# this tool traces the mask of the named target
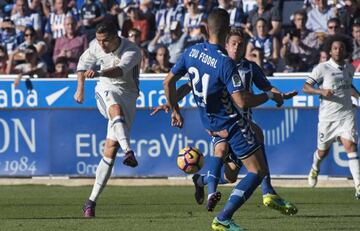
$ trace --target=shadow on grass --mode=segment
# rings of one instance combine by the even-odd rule
[[[299,218],[297,219],[304,218],[312,218],[310,219],[317,218],[360,218],[360,215],[341,215],[335,214],[333,215],[302,215],[286,216],[288,218],[292,218],[294,219]],[[284,219],[284,216],[282,216],[276,217],[272,216],[270,217],[262,217],[261,219],[265,220],[269,220],[280,219],[278,220]]]
[[[95,218],[85,218],[80,216],[78,217],[20,217],[0,218],[0,220],[95,220]],[[96,217],[96,220],[105,220],[116,219],[121,218],[121,216],[117,217]]]

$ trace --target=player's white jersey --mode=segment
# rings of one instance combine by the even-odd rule
[[[334,90],[334,95],[328,97],[324,97],[320,96],[319,121],[334,121],[343,119],[353,115],[351,95],[352,91],[352,81],[354,73],[354,68],[351,64],[347,63],[343,66],[340,66],[337,64],[330,58],[327,62],[321,63],[315,67],[310,75],[306,81],[308,83],[312,85],[317,83],[320,89],[330,89]]]
[[[81,56],[77,67],[77,71],[83,71],[91,69],[97,64],[100,64],[100,70],[111,68],[117,66],[121,68],[123,72],[123,76],[119,76],[118,78],[108,78],[100,76],[99,80],[99,84],[114,85],[125,91],[138,92],[139,90],[139,68],[141,60],[141,53],[140,48],[133,43],[122,37],[121,43],[118,49],[113,52],[109,53],[105,53],[102,49],[97,41],[91,43],[89,47]]]

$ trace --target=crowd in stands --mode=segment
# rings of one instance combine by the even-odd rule
[[[127,38],[141,47],[142,54],[141,73],[167,73],[187,46],[206,40],[206,18],[211,9],[218,7],[226,9],[230,15],[231,26],[243,29],[248,36],[246,51],[246,58],[259,64],[267,75],[271,75],[275,72],[309,72],[317,64],[327,59],[328,55],[321,48],[327,36],[335,34],[344,34],[353,43],[353,51],[348,58],[359,72],[360,68],[360,0],[305,0],[302,7],[291,12],[291,25],[283,25],[283,7],[284,0],[273,1],[269,0],[118,0],[60,0],[1,0],[0,5],[0,74],[30,74],[36,77],[65,77],[75,72],[79,57],[94,39],[96,25],[103,20],[110,20],[118,25],[119,35]]]

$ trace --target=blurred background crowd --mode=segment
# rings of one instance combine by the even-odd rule
[[[38,77],[63,78],[76,71],[77,62],[81,54],[95,38],[95,27],[102,20],[112,21],[118,25],[119,34],[127,38],[141,47],[142,54],[141,73],[167,73],[185,49],[192,44],[206,40],[206,18],[211,9],[218,7],[226,9],[230,15],[231,27],[243,29],[248,36],[244,56],[260,65],[269,77],[275,72],[307,72],[320,62],[327,60],[328,54],[321,49],[326,37],[333,34],[344,34],[353,43],[353,51],[348,60],[360,71],[360,0],[307,0],[303,1],[263,0],[100,0],[0,0],[0,74],[30,74]]]

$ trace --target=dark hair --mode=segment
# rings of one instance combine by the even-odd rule
[[[66,57],[58,57],[55,62],[55,66],[57,64],[61,64],[68,65],[68,61]]]
[[[327,21],[327,25],[329,25],[329,24],[334,22],[335,23],[339,26],[340,26],[340,20],[337,18],[331,18]]]
[[[291,29],[290,29],[288,33],[289,33],[290,37],[290,39],[294,39],[292,38],[296,37],[300,38],[301,36],[301,32],[298,30],[293,28]]]
[[[299,15],[303,16],[303,20],[306,22],[308,18],[307,15],[306,11],[302,10],[298,10],[294,12],[293,15],[295,18],[295,15]]]
[[[35,53],[37,53],[37,50],[35,46],[33,45],[28,45],[27,47],[26,45],[25,52],[26,53],[28,53],[29,50]]]
[[[36,33],[35,29],[31,26],[26,26],[24,30],[24,32],[25,34],[25,31],[29,31],[34,35],[36,35]]]
[[[209,15],[208,18],[207,23],[208,21],[208,26],[209,32],[214,34],[216,35],[220,35],[224,33],[228,33],[230,21],[229,15],[227,11],[223,9],[217,8],[213,10],[212,10]]]
[[[129,28],[128,34],[131,32],[135,32],[137,36],[141,36],[141,31],[136,28],[131,28],[130,30]]]
[[[5,46],[0,45],[0,50],[4,52],[5,53],[7,53],[7,50]]]
[[[261,17],[257,19],[255,24],[256,26],[259,21],[263,21],[266,26],[267,26],[267,21],[263,18]]]
[[[118,29],[115,23],[106,20],[99,23],[96,27],[96,33],[102,34],[106,34],[112,36],[118,36],[117,29],[118,31]]]
[[[165,50],[165,55],[168,59],[170,57],[169,50],[165,45],[159,45],[156,49],[155,53],[156,51],[156,55],[157,53],[159,50],[159,49],[164,48]]]
[[[325,40],[323,48],[326,53],[330,56],[330,53],[332,45],[335,42],[342,42],[345,46],[346,51],[347,55],[350,55],[352,52],[353,48],[352,39],[347,36],[340,34],[334,34],[336,35],[328,36]]]

